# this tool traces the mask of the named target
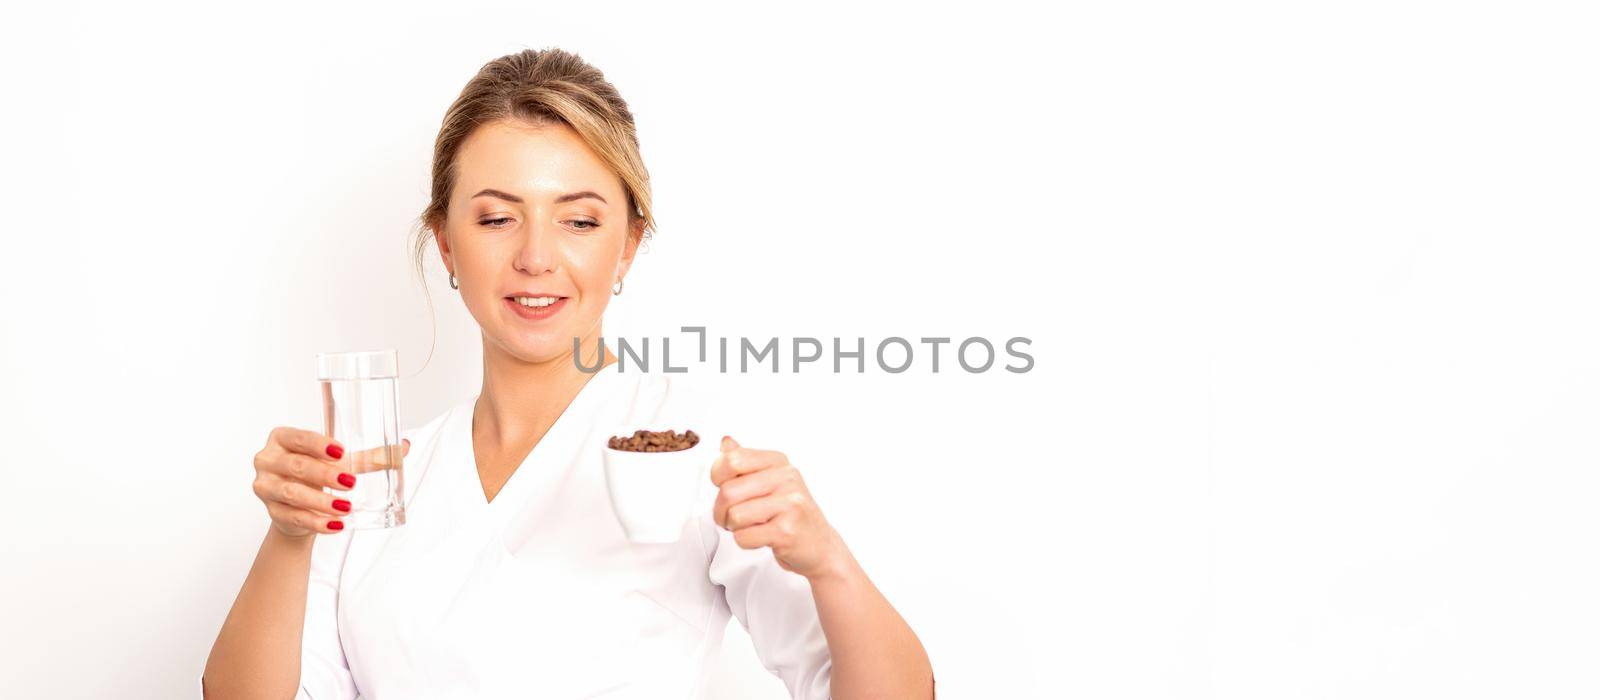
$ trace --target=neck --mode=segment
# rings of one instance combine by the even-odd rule
[[[474,440],[492,450],[525,445],[536,441],[544,435],[584,386],[598,372],[586,372],[579,369],[570,350],[548,361],[529,363],[489,346],[486,340],[483,371],[483,385],[474,407],[473,430]],[[598,333],[581,342],[585,368],[592,367],[600,356],[602,372],[618,359],[600,342]]]

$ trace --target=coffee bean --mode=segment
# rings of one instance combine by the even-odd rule
[[[686,450],[698,444],[700,438],[692,429],[681,433],[674,430],[660,431],[649,431],[641,429],[635,431],[632,436],[611,436],[606,444],[611,448],[624,451],[643,452],[666,452]]]

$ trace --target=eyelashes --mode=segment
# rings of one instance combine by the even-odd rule
[[[484,225],[493,228],[500,228],[504,223],[511,220],[508,216],[479,221],[480,225]],[[580,231],[590,231],[600,227],[598,223],[586,220],[570,220],[573,225],[582,224],[585,226],[579,228]]]

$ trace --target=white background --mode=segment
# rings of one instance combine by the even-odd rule
[[[1595,445],[1600,417],[1597,23],[1581,2],[1103,3],[1057,7],[989,2],[957,8],[731,4],[703,8],[519,2],[495,5],[103,6],[8,12],[3,30],[5,271],[0,276],[0,503],[0,671],[9,697],[197,698],[204,660],[269,522],[250,489],[252,457],[274,425],[316,426],[314,352],[396,346],[404,366],[402,421],[414,426],[479,388],[478,329],[429,257],[437,326],[407,257],[408,234],[426,202],[432,141],[445,108],[483,62],[519,49],[563,46],[599,66],[633,106],[662,227],[607,317],[607,334],[634,337],[700,323],[716,337],[1031,337],[1032,372],[912,371],[734,377],[729,387],[753,416],[744,443],[786,450],[870,574],[923,639],[945,698],[1594,698],[1600,691]],[[734,623],[711,698],[784,698]]]

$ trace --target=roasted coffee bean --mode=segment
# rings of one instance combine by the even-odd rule
[[[664,452],[685,450],[694,447],[699,441],[699,436],[692,430],[687,430],[682,434],[674,430],[660,431],[641,430],[636,430],[632,436],[613,436],[608,439],[608,447],[619,450],[638,452]]]

